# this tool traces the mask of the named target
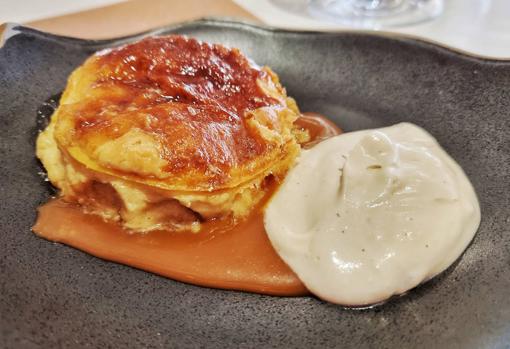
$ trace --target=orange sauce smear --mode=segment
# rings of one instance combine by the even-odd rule
[[[278,296],[298,296],[310,293],[294,273],[280,258],[274,250],[265,232],[263,222],[263,208],[276,188],[276,183],[272,183],[266,196],[247,219],[228,229],[214,224],[206,224],[199,233],[177,233],[161,231],[139,234],[127,233],[119,225],[103,221],[100,217],[84,214],[78,205],[67,203],[60,199],[54,199],[38,208],[38,218],[32,230],[39,236],[51,241],[60,242],[84,251],[99,258],[124,264],[161,275],[172,279],[197,285],[215,288],[238,290]],[[310,143],[336,135],[342,131],[330,121],[314,112],[302,116],[297,122],[298,126],[308,129],[312,138]]]

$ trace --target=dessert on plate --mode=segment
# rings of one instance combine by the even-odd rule
[[[299,152],[298,136],[307,136],[292,125],[300,113],[293,99],[287,96],[276,75],[267,67],[259,67],[236,50],[179,36],[147,38],[135,43],[96,53],[72,73],[49,127],[40,134],[37,141],[37,155],[46,169],[51,183],[60,189],[60,196],[68,202],[77,202],[88,212],[119,223],[129,231],[140,232],[162,229],[198,232],[203,222],[213,219],[239,219],[245,217],[263,196],[268,177],[283,177]]]
[[[196,285],[288,296],[312,293],[323,299],[347,306],[369,306],[406,292],[445,270],[460,256],[474,236],[480,222],[480,208],[471,183],[459,165],[445,152],[431,134],[415,125],[404,123],[384,128],[345,133],[325,117],[315,114],[302,114],[270,68],[256,65],[238,50],[177,35],[150,38],[94,54],[71,75],[48,127],[38,136],[36,153],[47,171],[50,182],[59,189],[58,197],[41,207],[34,232],[49,240],[63,242],[102,258],[126,264]]]

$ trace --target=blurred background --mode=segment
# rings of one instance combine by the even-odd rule
[[[296,30],[332,31],[347,30],[364,30],[389,32],[415,36],[479,55],[500,59],[510,59],[510,0],[185,0],[79,0],[0,0],[0,23],[11,22],[26,24],[38,29],[68,36],[99,39],[130,34],[174,23],[205,17],[222,17]]]

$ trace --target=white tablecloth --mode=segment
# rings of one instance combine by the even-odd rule
[[[445,6],[443,14],[435,20],[417,25],[399,28],[384,29],[386,31],[407,34],[424,38],[479,55],[500,58],[510,59],[510,0],[445,0]],[[287,12],[274,5],[268,0],[233,0],[239,5],[252,13],[264,22],[272,26],[291,29],[336,31],[350,29],[339,25],[318,21],[307,15],[299,15],[295,13]],[[299,8],[301,3],[303,7],[307,0],[294,0],[294,7]]]

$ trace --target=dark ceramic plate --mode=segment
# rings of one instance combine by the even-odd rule
[[[510,180],[510,62],[494,61],[472,57],[428,43],[407,38],[351,33],[329,34],[288,32],[223,21],[205,20],[170,27],[137,36],[105,41],[87,41],[54,36],[18,26],[10,26],[4,32],[3,46],[0,50],[0,179],[0,347],[100,347],[175,347],[246,348],[289,347],[400,348],[404,347],[501,348],[510,346]],[[409,121],[428,129],[464,168],[476,189],[482,206],[482,222],[478,233],[460,261],[439,277],[401,297],[374,309],[348,310],[310,297],[282,298],[203,288],[177,282],[145,272],[98,259],[74,249],[38,238],[29,231],[35,219],[37,206],[47,200],[51,193],[39,174],[40,168],[34,156],[34,140],[37,131],[36,112],[43,102],[63,90],[68,74],[95,50],[134,40],[146,35],[177,33],[238,47],[257,62],[271,66],[280,76],[290,95],[296,98],[303,111],[316,111],[329,116],[347,131]]]

